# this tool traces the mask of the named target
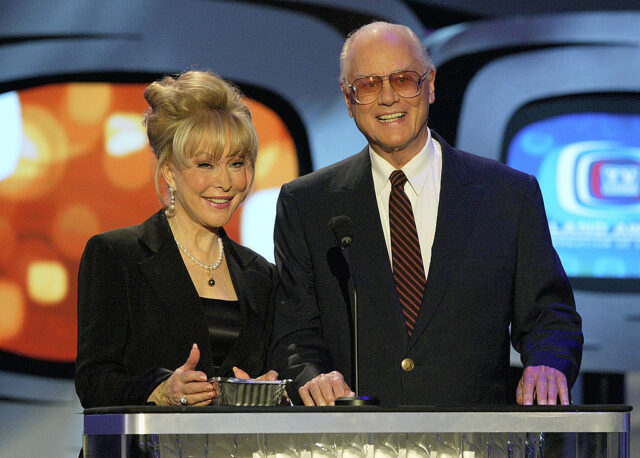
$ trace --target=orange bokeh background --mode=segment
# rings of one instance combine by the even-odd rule
[[[77,271],[84,245],[91,235],[111,229],[140,223],[161,207],[153,182],[155,161],[147,143],[140,116],[147,107],[142,95],[146,84],[66,83],[49,85],[18,91],[23,131],[17,166],[11,175],[0,181],[0,241],[0,350],[35,359],[68,363],[76,358],[76,323]],[[246,98],[259,138],[259,149],[254,192],[278,187],[298,175],[298,160],[294,142],[285,124],[272,109],[256,101]],[[241,243],[242,206],[225,228],[231,237]]]

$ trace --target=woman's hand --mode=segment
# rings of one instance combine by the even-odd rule
[[[260,381],[273,381],[277,380],[278,374],[275,370],[271,370],[266,373],[254,379]],[[251,378],[248,373],[241,369],[233,366],[233,372],[235,377],[239,379],[249,379]]]
[[[196,343],[194,343],[187,360],[183,365],[175,370],[171,376],[159,385],[153,392],[148,400],[162,406],[181,405],[187,405],[204,406],[210,404],[217,395],[219,391],[217,384],[208,383],[206,374],[195,369],[200,357],[200,353]]]

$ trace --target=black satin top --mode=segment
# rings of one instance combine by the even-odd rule
[[[216,366],[220,366],[238,338],[241,325],[241,315],[238,301],[230,301],[200,297],[209,332],[210,342],[213,353],[213,361]]]

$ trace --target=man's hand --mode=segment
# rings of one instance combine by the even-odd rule
[[[327,374],[321,374],[310,380],[302,387],[298,391],[301,398],[305,406],[331,406],[335,405],[335,400],[340,397],[347,396],[356,396],[346,383],[342,374],[336,371]]]
[[[530,366],[525,368],[522,377],[519,382],[516,393],[516,399],[518,404],[523,405],[533,405],[534,397],[538,405],[556,405],[559,396],[561,405],[569,405],[569,389],[565,375],[559,370],[546,366]]]

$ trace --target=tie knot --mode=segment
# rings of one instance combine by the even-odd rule
[[[396,170],[391,173],[390,178],[391,183],[393,187],[402,187],[408,180],[406,176],[402,170]]]

